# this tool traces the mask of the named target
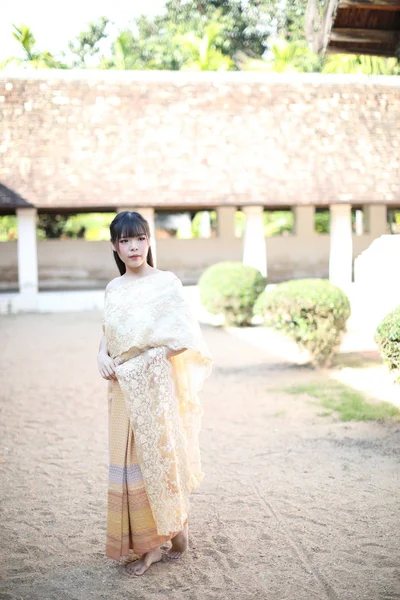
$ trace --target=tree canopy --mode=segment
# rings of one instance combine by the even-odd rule
[[[311,51],[307,45],[304,32],[304,22],[307,0],[167,0],[164,11],[160,15],[150,16],[142,15],[112,36],[109,20],[104,16],[91,23],[72,40],[68,43],[69,53],[62,52],[62,60],[57,60],[51,52],[37,52],[34,34],[26,25],[15,27],[13,34],[22,47],[24,58],[10,57],[0,66],[4,68],[10,64],[36,68],[92,68],[130,70],[259,70],[281,72],[305,72],[387,74],[400,74],[400,68],[397,59],[374,57],[335,55],[324,58]]]

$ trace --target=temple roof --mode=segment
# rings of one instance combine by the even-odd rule
[[[11,189],[0,183],[0,213],[12,212],[17,208],[33,208],[33,205],[27,201],[21,196],[17,193]]]
[[[0,72],[3,139],[1,144],[0,181],[43,212],[115,210],[119,207],[154,207],[160,210],[174,208],[196,209],[227,205],[234,206],[259,205],[275,207],[302,205],[328,206],[333,203],[400,205],[399,149],[400,131],[400,77],[323,74],[314,73],[212,72],[188,72],[88,71],[84,73],[50,69],[11,75]]]

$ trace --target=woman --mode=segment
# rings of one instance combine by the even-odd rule
[[[101,376],[108,380],[110,457],[106,556],[118,560],[133,550],[141,559],[127,565],[128,573],[137,576],[142,575],[152,564],[162,559],[161,546],[171,539],[172,546],[167,556],[172,559],[179,558],[188,546],[188,495],[200,485],[202,477],[198,439],[202,410],[197,395],[211,369],[211,358],[197,322],[193,317],[184,296],[181,281],[172,273],[154,269],[152,257],[148,222],[138,213],[125,211],[118,214],[110,225],[111,241],[115,259],[121,275],[110,282],[106,288],[102,339],[99,348],[98,365]]]

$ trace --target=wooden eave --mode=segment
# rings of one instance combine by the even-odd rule
[[[400,0],[331,0],[327,5],[322,18],[318,13],[318,0],[309,0],[306,21],[306,32],[309,42],[316,51],[332,53],[351,53],[400,58]]]

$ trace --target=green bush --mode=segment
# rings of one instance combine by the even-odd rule
[[[343,291],[326,280],[320,279],[304,279],[294,280],[279,284],[272,290],[262,293],[255,304],[254,313],[263,317],[265,324],[281,331],[286,334],[298,344],[300,348],[308,351],[311,363],[318,366],[329,366],[346,328],[346,322],[350,315],[350,303]]]
[[[206,270],[199,279],[200,298],[203,305],[211,314],[223,314],[227,325],[243,326],[249,324],[253,315],[253,306],[258,296],[265,289],[266,280],[257,269],[244,265],[240,262],[222,262],[213,265]]]
[[[377,328],[375,334],[375,341],[377,344],[384,363],[388,366],[389,370],[400,370],[400,306],[388,314],[384,318]],[[400,375],[397,380],[400,384]]]

